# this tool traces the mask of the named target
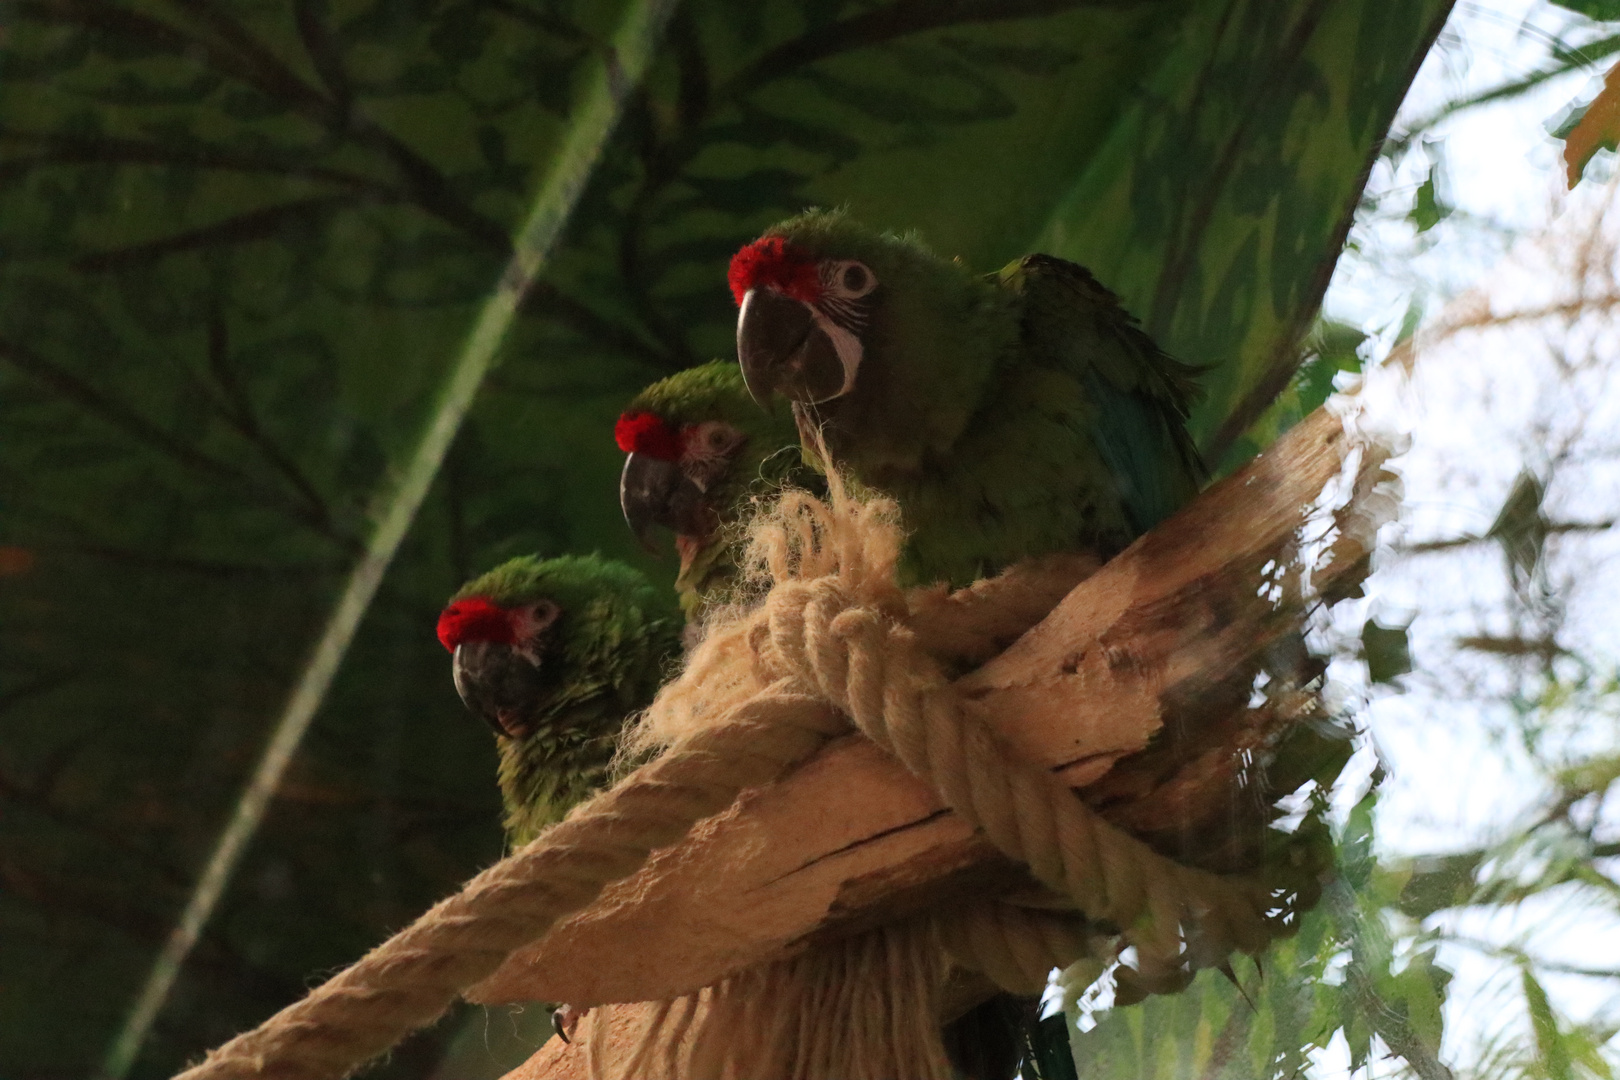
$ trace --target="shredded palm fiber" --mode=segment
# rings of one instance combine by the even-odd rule
[[[952,1075],[939,1036],[940,994],[949,966],[931,921],[925,918],[874,930],[807,951],[794,958],[745,970],[717,985],[660,1005],[628,1054],[611,1061],[598,1034],[607,1025],[594,1025],[590,1064],[592,1080],[643,1080],[648,1077],[679,1077],[683,1080],[784,1080],[806,1078],[854,1080],[949,1080]]]
[[[737,601],[714,610],[679,679],[667,684],[623,740],[621,757],[633,760],[675,744],[718,721],[729,708],[751,698],[776,680],[761,662],[760,649],[769,628],[768,613],[803,601],[797,589],[813,582],[835,582],[852,599],[858,595],[865,606],[897,621],[907,616],[907,596],[894,582],[903,537],[896,504],[885,498],[855,499],[839,476],[829,476],[829,500],[825,503],[804,491],[792,488],[761,504],[748,527]]]

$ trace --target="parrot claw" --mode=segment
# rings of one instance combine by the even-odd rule
[[[551,1021],[555,1032],[565,1043],[572,1044],[572,1036],[580,1021],[589,1009],[577,1009],[573,1006],[566,1004],[560,1004],[553,1011],[551,1015]]]

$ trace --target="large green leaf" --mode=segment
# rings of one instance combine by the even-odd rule
[[[19,1075],[81,1074],[99,1055],[180,904],[397,471],[477,309],[501,272],[536,180],[566,135],[583,70],[621,18],[620,4],[524,0],[12,0],[0,68],[0,542],[10,553],[0,566],[0,927],[8,971],[0,992],[0,1060]],[[489,734],[461,714],[430,628],[439,602],[468,574],[518,551],[602,550],[649,565],[618,521],[612,417],[645,381],[729,349],[733,311],[723,283],[725,258],[762,226],[809,203],[844,203],[876,225],[919,229],[940,249],[987,270],[1038,246],[1091,263],[1183,357],[1211,367],[1200,432],[1220,446],[1288,379],[1370,157],[1445,4],[1365,0],[899,0],[696,0],[684,7],[445,466],[277,803],[140,1064],[154,1076],[299,993],[308,974],[346,961],[498,852]],[[435,1051],[432,1036],[397,1053],[389,1069],[418,1076]]]
[[[1217,463],[1290,382],[1301,358],[1300,344],[1320,302],[1380,141],[1417,61],[1449,10],[1450,3],[1274,3],[1258,1],[1202,5],[1188,16],[1191,29],[1160,61],[1042,234],[1037,246],[1087,263],[1115,288],[1169,350],[1209,368],[1204,380],[1209,395],[1193,419],[1201,441]]]

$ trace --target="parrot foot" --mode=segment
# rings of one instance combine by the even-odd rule
[[[552,1025],[557,1035],[566,1043],[571,1044],[573,1034],[580,1020],[589,1012],[589,1008],[580,1009],[568,1004],[560,1004],[553,1011],[551,1015]]]

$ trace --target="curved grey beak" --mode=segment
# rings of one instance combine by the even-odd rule
[[[816,323],[809,305],[767,287],[757,287],[746,292],[739,312],[737,328],[737,353],[747,389],[756,402],[767,408],[772,394],[778,391],[792,400],[807,403],[824,401],[842,392],[846,374],[834,343]]]
[[[649,552],[658,551],[652,537],[655,527],[663,526],[679,534],[699,534],[702,530],[702,490],[681,471],[677,463],[656,459],[640,453],[632,453],[627,456],[621,476],[620,498],[623,515],[632,532]]]
[[[470,641],[457,646],[453,655],[452,672],[457,691],[467,708],[498,733],[513,738],[523,738],[530,729],[526,705],[538,697],[542,678],[539,666],[520,656],[511,646],[485,641]]]

